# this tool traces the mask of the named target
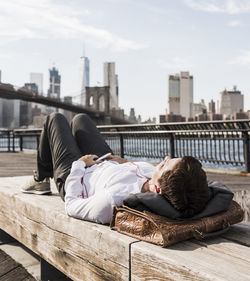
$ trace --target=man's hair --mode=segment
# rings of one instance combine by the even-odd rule
[[[185,156],[175,165],[173,169],[165,172],[162,175],[159,179],[159,186],[162,191],[162,195],[164,195],[174,208],[180,212],[182,217],[191,217],[203,210],[206,204],[209,199],[209,191],[206,174],[202,168],[201,164],[198,160],[191,156]]]

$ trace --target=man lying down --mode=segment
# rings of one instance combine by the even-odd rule
[[[49,177],[53,177],[61,197],[65,202],[65,208],[68,215],[76,218],[104,224],[108,224],[111,220],[113,207],[125,204],[132,207],[137,204],[143,204],[150,211],[172,218],[193,218],[197,215],[203,214],[207,216],[227,209],[232,199],[233,195],[227,188],[220,184],[215,182],[208,184],[205,173],[200,162],[192,156],[172,159],[168,156],[156,167],[146,162],[134,162],[112,155],[111,149],[102,137],[94,124],[86,114],[79,114],[74,117],[70,127],[64,116],[55,112],[47,117],[41,135],[37,158],[37,170],[34,175],[34,179],[21,188],[24,193],[46,194],[50,193],[50,186]],[[110,153],[103,161],[99,161],[97,157]]]

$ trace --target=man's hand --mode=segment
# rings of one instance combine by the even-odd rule
[[[110,155],[110,156],[105,159],[108,160],[119,162],[117,163],[122,164],[127,162],[129,161],[123,158],[112,155]]]
[[[85,155],[78,159],[79,160],[85,162],[87,168],[88,167],[89,167],[95,164],[101,163],[100,162],[93,160],[98,158],[98,156],[97,155],[93,155],[91,154],[89,155]]]

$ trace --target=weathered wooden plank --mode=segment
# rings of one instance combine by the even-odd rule
[[[0,266],[0,277],[1,277],[11,271],[19,266],[19,264],[18,264],[11,258],[2,251],[0,250],[1,257]]]
[[[1,278],[0,276],[0,281],[24,281],[22,280],[29,281],[35,281],[35,277],[34,279],[23,267],[19,265],[18,267],[8,272],[4,275]]]
[[[250,179],[248,176],[248,180],[247,184],[249,189],[247,190],[242,190],[235,192],[234,196],[234,200],[238,202],[243,209],[244,211],[244,221],[250,221],[250,183],[249,185]]]
[[[39,258],[27,248],[25,247],[17,241],[15,240],[16,241],[11,243],[0,245],[0,249],[3,251],[13,259],[19,263],[21,264],[21,266],[25,268],[29,274],[30,274],[35,278],[39,279],[40,275],[40,265]]]
[[[129,280],[129,244],[137,240],[112,231],[106,226],[100,225],[71,218],[65,215],[64,204],[58,196],[41,196],[25,194],[20,193],[18,186],[26,177],[18,177],[14,178],[5,178],[1,180],[0,195],[0,227],[12,236],[74,280]]]
[[[232,280],[243,281],[250,280],[250,248],[227,240],[222,238],[218,238],[214,239],[211,239],[206,242],[195,242],[194,240],[182,242],[167,248],[157,248],[153,245],[142,242],[131,244],[131,272],[132,280],[223,280],[227,281]]]
[[[0,263],[4,261],[4,260],[8,258],[8,256],[5,252],[0,249]]]

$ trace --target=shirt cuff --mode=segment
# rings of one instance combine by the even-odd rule
[[[78,160],[76,162],[75,160],[72,164],[71,170],[75,170],[78,169],[84,170],[86,166],[86,163],[84,161]]]

